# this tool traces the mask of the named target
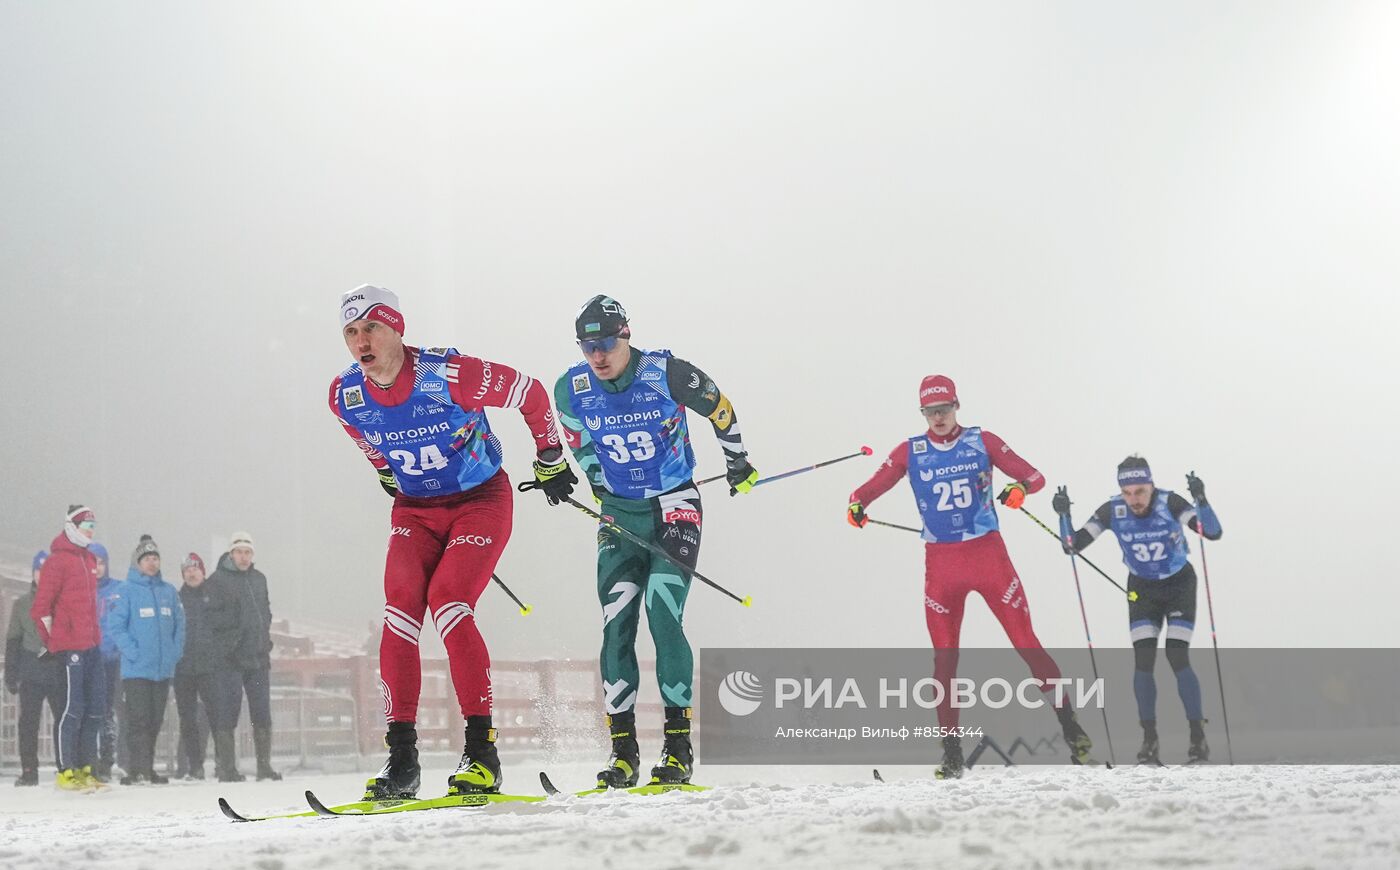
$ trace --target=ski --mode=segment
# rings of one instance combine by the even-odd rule
[[[363,816],[438,809],[479,807],[497,803],[516,802],[543,802],[546,796],[484,793],[476,794],[447,795],[443,797],[411,800],[370,802],[364,801],[327,808],[309,789],[304,795],[315,816],[328,817]]]
[[[580,797],[610,793],[641,795],[654,795],[677,791],[692,792],[710,791],[712,787],[683,783],[681,784],[647,784],[624,789],[595,788],[569,793],[573,796]],[[563,794],[552,782],[545,772],[540,772],[540,779],[541,785],[547,795],[552,797]]]
[[[234,810],[225,798],[220,797],[218,801],[219,809],[224,816],[234,822],[255,822],[275,819],[309,817],[315,817],[316,813],[308,811],[293,813],[262,816],[246,816]]]

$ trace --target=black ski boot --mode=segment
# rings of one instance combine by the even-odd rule
[[[421,781],[421,770],[418,759],[416,726],[414,722],[390,722],[385,740],[389,750],[389,757],[384,767],[375,778],[368,780],[363,801],[379,801],[415,798]]]
[[[1154,721],[1142,721],[1143,735],[1143,743],[1137,754],[1137,764],[1144,765],[1163,766],[1159,756],[1159,740]]]
[[[484,794],[499,793],[503,777],[496,747],[497,731],[491,726],[491,716],[471,716],[465,730],[464,749],[456,771],[448,778],[448,794]]]
[[[672,785],[689,783],[693,772],[694,756],[690,737],[691,729],[692,707],[666,707],[665,734],[663,748],[659,762],[651,771],[651,784]]]
[[[1076,765],[1082,765],[1088,763],[1093,763],[1090,753],[1092,748],[1092,741],[1079,723],[1074,710],[1067,705],[1056,709],[1056,714],[1062,728],[1063,737],[1071,755],[1071,762]]]
[[[22,770],[21,775],[15,779],[14,785],[18,787],[33,786],[37,786],[39,781],[38,769],[33,768]]]
[[[1190,745],[1188,751],[1188,764],[1205,763],[1209,761],[1209,747],[1206,740],[1203,726],[1209,720],[1189,720],[1190,736]]]
[[[278,781],[282,780],[282,775],[271,766],[272,742],[272,733],[270,727],[254,727],[254,737],[256,760],[256,777],[258,781],[269,780]]]
[[[965,769],[965,765],[960,736],[947,736],[942,739],[944,754],[942,763],[935,771],[935,778],[939,780],[956,779],[961,778]]]
[[[613,714],[607,718],[612,744],[612,749],[607,768],[597,774],[597,788],[630,788],[636,786],[638,782],[641,762],[635,732],[635,712]]]

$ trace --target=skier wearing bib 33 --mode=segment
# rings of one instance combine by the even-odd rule
[[[1013,479],[996,498],[1010,509],[1019,509],[1026,495],[1037,492],[1046,484],[1042,475],[993,433],[976,427],[964,428],[957,421],[959,405],[954,382],[944,375],[927,376],[920,386],[920,408],[929,428],[895,447],[875,474],[849,497],[847,520],[859,529],[866,525],[865,507],[902,480],[910,482],[923,522],[922,536],[925,541],[925,618],[935,651],[934,679],[946,688],[956,674],[961,626],[967,594],[977,592],[985,601],[1045,692],[1051,692],[1061,673],[1034,633],[1024,588],[1010,560],[1001,536],[992,493],[993,466]],[[1065,698],[1057,696],[1055,711],[1075,764],[1087,762],[1092,744]],[[965,766],[959,737],[955,734],[943,738],[944,760],[936,775],[939,779],[960,777]],[[959,716],[946,693],[937,710],[940,727],[957,729]]]
[[[415,722],[422,678],[418,644],[425,611],[431,614],[448,653],[452,681],[466,722],[464,752],[448,786],[451,794],[498,793],[502,780],[493,727],[489,653],[474,618],[477,603],[509,538],[512,526],[512,491],[502,466],[502,451],[487,419],[486,407],[519,409],[530,430],[538,453],[533,469],[545,492],[562,498],[577,480],[564,460],[546,390],[537,381],[507,366],[462,354],[455,349],[405,346],[398,297],[384,288],[364,285],[341,296],[339,323],[354,363],[333,381],[328,397],[331,410],[377,471],[381,485],[394,499],[384,581],[386,602],[379,656],[390,754],[384,769],[366,784],[366,801],[415,797],[420,781]]]
[[[749,463],[731,402],[704,372],[664,350],[644,351],[632,347],[626,310],[611,297],[599,295],[588,301],[576,319],[576,336],[585,358],[558,378],[554,395],[569,446],[590,484],[606,518],[643,539],[655,543],[678,562],[692,568],[698,563],[703,508],[692,474],[695,463],[686,422],[687,408],[709,417],[724,452],[731,495],[748,491],[759,476]],[[694,656],[681,624],[691,579],[675,566],[630,542],[605,525],[598,526],[597,584],[604,617],[604,637],[600,661],[612,751],[607,767],[598,774],[598,788],[630,788],[638,783],[640,753],[635,734],[635,708],[640,672],[634,646],[643,605],[657,653],[657,677],[665,708],[665,742],[659,763],[652,770],[652,783],[675,784],[690,782],[693,765],[690,731]]]
[[[1135,650],[1134,687],[1144,739],[1137,757],[1140,763],[1161,765],[1156,724],[1156,685],[1153,673],[1162,623],[1166,623],[1166,657],[1174,672],[1190,729],[1189,763],[1207,762],[1210,752],[1205,738],[1200,685],[1189,661],[1189,645],[1193,634],[1196,605],[1196,575],[1188,559],[1189,549],[1183,527],[1202,534],[1207,540],[1219,540],[1223,531],[1212,507],[1206,502],[1203,482],[1192,473],[1186,479],[1194,504],[1176,493],[1155,488],[1147,460],[1133,455],[1119,464],[1117,474],[1121,492],[1103,504],[1077,533],[1070,518],[1071,505],[1066,487],[1060,487],[1051,503],[1059,516],[1060,533],[1066,553],[1079,553],[1110,528],[1120,544],[1128,571],[1130,636]]]

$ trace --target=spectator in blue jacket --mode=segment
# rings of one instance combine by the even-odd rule
[[[120,691],[120,651],[104,627],[100,647],[101,655],[105,669],[106,689],[106,705],[103,727],[100,736],[100,747],[99,760],[96,769],[100,779],[109,780],[114,766],[117,747],[117,728],[116,711],[119,705]],[[124,581],[109,576],[109,552],[104,545],[95,542],[87,548],[96,556],[99,574],[97,584],[97,600],[99,623],[105,625],[106,615]]]
[[[128,773],[120,781],[125,784],[147,781],[158,784],[168,783],[168,778],[154,772],[154,752],[169,695],[170,683],[183,650],[185,628],[183,611],[176,588],[161,577],[159,548],[149,535],[144,535],[135,549],[126,581],[116,595],[107,614],[104,630],[120,650],[129,764]]]

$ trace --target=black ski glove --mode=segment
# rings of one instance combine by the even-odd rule
[[[1071,502],[1068,495],[1066,486],[1059,486],[1052,499],[1052,508],[1057,514],[1068,516],[1071,511]]]
[[[1192,471],[1187,474],[1186,478],[1189,491],[1194,501],[1198,504],[1202,504],[1206,503],[1205,488],[1203,481]]]
[[[730,486],[730,495],[734,496],[738,494],[748,493],[758,479],[758,473],[745,458],[734,463],[727,469],[726,479]]]
[[[561,451],[550,451],[537,457],[533,464],[535,480],[531,482],[524,482],[518,488],[522,490],[529,489],[538,489],[543,491],[550,505],[557,505],[571,496],[575,484],[579,482]]]
[[[378,478],[381,486],[388,495],[394,498],[398,493],[398,489],[395,476],[391,468],[378,469]]]

